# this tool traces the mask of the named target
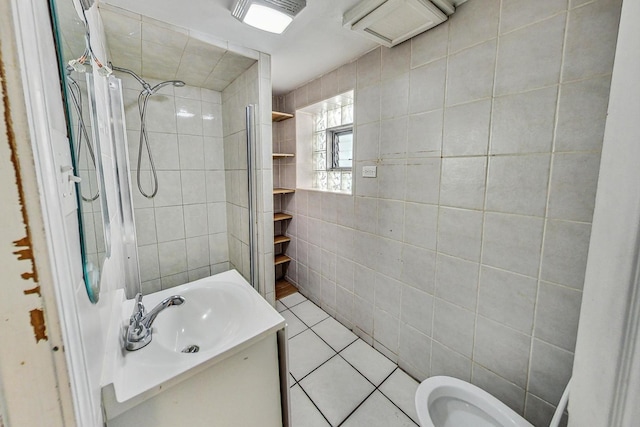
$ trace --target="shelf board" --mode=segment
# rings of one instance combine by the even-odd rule
[[[276,299],[281,299],[297,292],[297,288],[295,286],[285,279],[281,279],[276,281],[275,287]]]
[[[276,299],[281,299],[290,295],[294,294],[299,291],[293,284],[286,279],[276,280]]]
[[[295,193],[295,189],[279,188],[274,188],[273,190],[273,194],[275,195],[282,194],[286,194]]]
[[[296,156],[292,153],[272,153],[273,158],[282,158],[293,157]]]
[[[279,244],[283,243],[290,242],[291,239],[289,237],[282,235],[276,235],[278,236],[274,236],[274,244]]]
[[[289,119],[294,117],[294,115],[292,114],[282,112],[272,111],[272,120],[273,122],[277,122]]]
[[[293,216],[288,214],[282,213],[275,213],[274,216],[274,222],[279,221],[288,220],[293,218]]]
[[[291,260],[291,258],[286,255],[282,254],[280,255],[276,255],[274,259],[274,265],[279,265],[289,263]]]

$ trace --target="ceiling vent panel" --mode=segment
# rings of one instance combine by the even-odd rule
[[[387,47],[392,47],[447,20],[449,15],[455,11],[453,4],[447,0],[436,0],[432,2],[428,0],[364,0],[345,13],[343,17],[343,25]]]

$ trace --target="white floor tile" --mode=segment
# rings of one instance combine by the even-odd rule
[[[286,310],[280,313],[285,319],[287,324],[287,331],[289,339],[297,335],[302,332],[308,328],[304,323],[289,310]]]
[[[339,352],[357,339],[357,336],[333,318],[329,317],[311,328],[326,342],[336,351]]]
[[[313,404],[302,390],[298,384],[297,386],[292,387],[290,392],[291,404],[291,427],[328,427],[330,426],[318,410]]]
[[[387,376],[397,367],[394,363],[360,339],[358,340],[342,351],[340,355],[346,359],[351,364],[370,381],[377,386],[384,381]]]
[[[417,423],[418,423],[417,413],[415,407],[415,394],[419,384],[401,369],[396,369],[394,373],[380,386],[379,390],[397,406],[400,408],[407,414]]]
[[[339,425],[375,388],[360,374],[340,357],[334,357],[304,379],[299,383],[333,427]]]
[[[377,390],[341,425],[344,427],[416,427],[415,423],[388,399]]]
[[[290,295],[279,300],[279,301],[287,307],[290,308],[303,302],[308,300],[303,295],[297,292],[295,293]]]
[[[301,379],[330,358],[336,353],[311,330],[306,330],[289,340],[289,356],[290,372],[297,381]]]
[[[277,302],[276,300],[276,310],[279,312],[281,312],[287,309],[287,307],[278,300]]]
[[[291,308],[291,311],[298,317],[307,325],[311,327],[330,316],[311,301],[305,301]]]

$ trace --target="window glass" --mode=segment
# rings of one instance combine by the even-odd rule
[[[301,112],[310,114],[309,139],[302,144],[308,144],[306,149],[302,150],[306,155],[310,156],[311,166],[308,171],[301,174],[308,178],[307,182],[312,188],[327,191],[346,193],[352,193],[352,175],[354,144],[353,119],[354,114],[353,91],[351,91],[303,108]],[[303,163],[308,164],[308,160]]]
[[[334,168],[351,168],[353,156],[352,154],[353,138],[353,132],[351,128],[350,130],[336,133],[334,136],[333,159],[334,160],[333,164]]]

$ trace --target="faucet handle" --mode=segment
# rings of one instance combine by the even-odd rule
[[[144,316],[145,312],[145,308],[142,302],[142,293],[138,292],[140,293],[137,293],[134,299],[134,304],[130,322],[132,323],[135,321],[140,321],[140,319]]]

